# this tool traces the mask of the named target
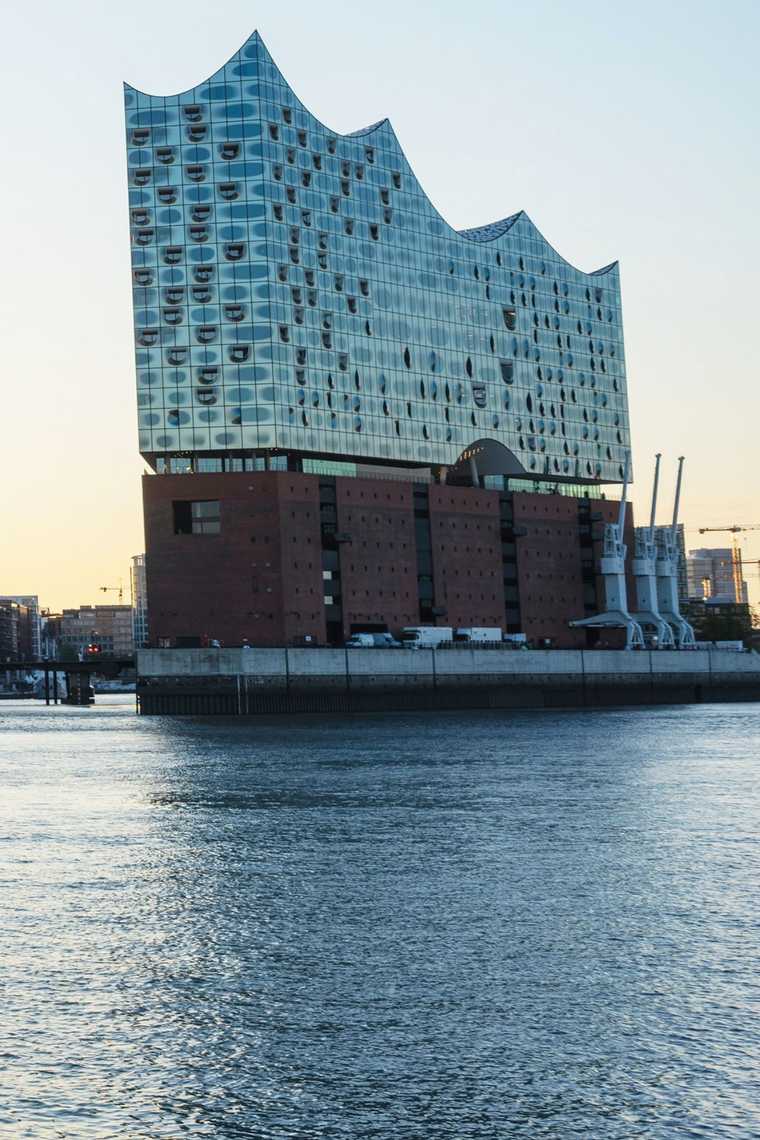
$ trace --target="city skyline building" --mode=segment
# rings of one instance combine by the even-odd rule
[[[124,659],[133,656],[134,648],[131,606],[120,604],[83,605],[78,608],[65,608],[55,620],[57,649],[60,654],[64,647],[82,657],[90,645],[97,645],[102,656]]]
[[[1,597],[0,602],[0,661],[29,661],[38,657],[33,648],[35,637],[35,626],[39,637],[39,628],[38,615],[33,607],[15,597]]]
[[[133,639],[135,649],[141,648],[147,645],[149,638],[145,554],[140,554],[132,557],[130,568],[130,581],[133,622]]]
[[[299,101],[255,32],[221,69],[199,85],[176,95],[156,97],[125,86],[140,451],[156,472],[251,470],[264,467],[311,471],[352,474],[356,462],[416,468],[462,467],[492,476],[546,478],[572,483],[620,483],[630,442],[618,263],[587,273],[569,264],[550,246],[523,210],[484,226],[455,231],[435,209],[407,160],[387,119],[345,136],[329,130]]]
[[[748,602],[748,586],[742,575],[741,552],[727,548],[700,548],[689,551],[686,560],[686,568],[690,598],[710,600],[716,603],[729,603],[740,604]],[[740,592],[736,588],[740,582]]]
[[[681,604],[685,603],[688,599],[688,578],[686,566],[685,528],[683,523],[678,523],[676,529],[676,546],[678,554],[678,599]]]
[[[37,661],[41,655],[41,620],[39,600],[38,595],[0,595],[0,605],[13,603],[23,608],[24,616],[22,621],[23,637],[26,655]]]

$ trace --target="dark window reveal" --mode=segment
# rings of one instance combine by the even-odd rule
[[[174,501],[172,505],[173,509],[174,534],[219,534],[221,527],[220,505],[219,501]]]

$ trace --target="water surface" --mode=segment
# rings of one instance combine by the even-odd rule
[[[495,712],[229,721],[134,717],[130,697],[101,697],[92,711],[0,703],[0,1137],[140,1140],[199,1138],[593,1138],[748,1138],[760,1135],[759,820],[760,706],[734,705],[535,713]]]

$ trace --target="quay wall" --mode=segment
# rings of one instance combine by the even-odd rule
[[[412,709],[570,707],[760,700],[760,654],[716,651],[525,650],[461,648],[440,650],[295,648],[221,649],[139,650],[137,696],[140,712],[147,715],[250,715],[271,713],[386,711]]]

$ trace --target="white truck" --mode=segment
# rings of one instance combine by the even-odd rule
[[[400,639],[403,647],[412,649],[427,648],[435,648],[440,645],[453,642],[453,631],[451,627],[423,626],[419,627],[404,627],[401,632]]]
[[[467,628],[459,628],[455,630],[454,641],[462,643],[501,643],[503,637],[503,633],[501,627],[469,627]]]

